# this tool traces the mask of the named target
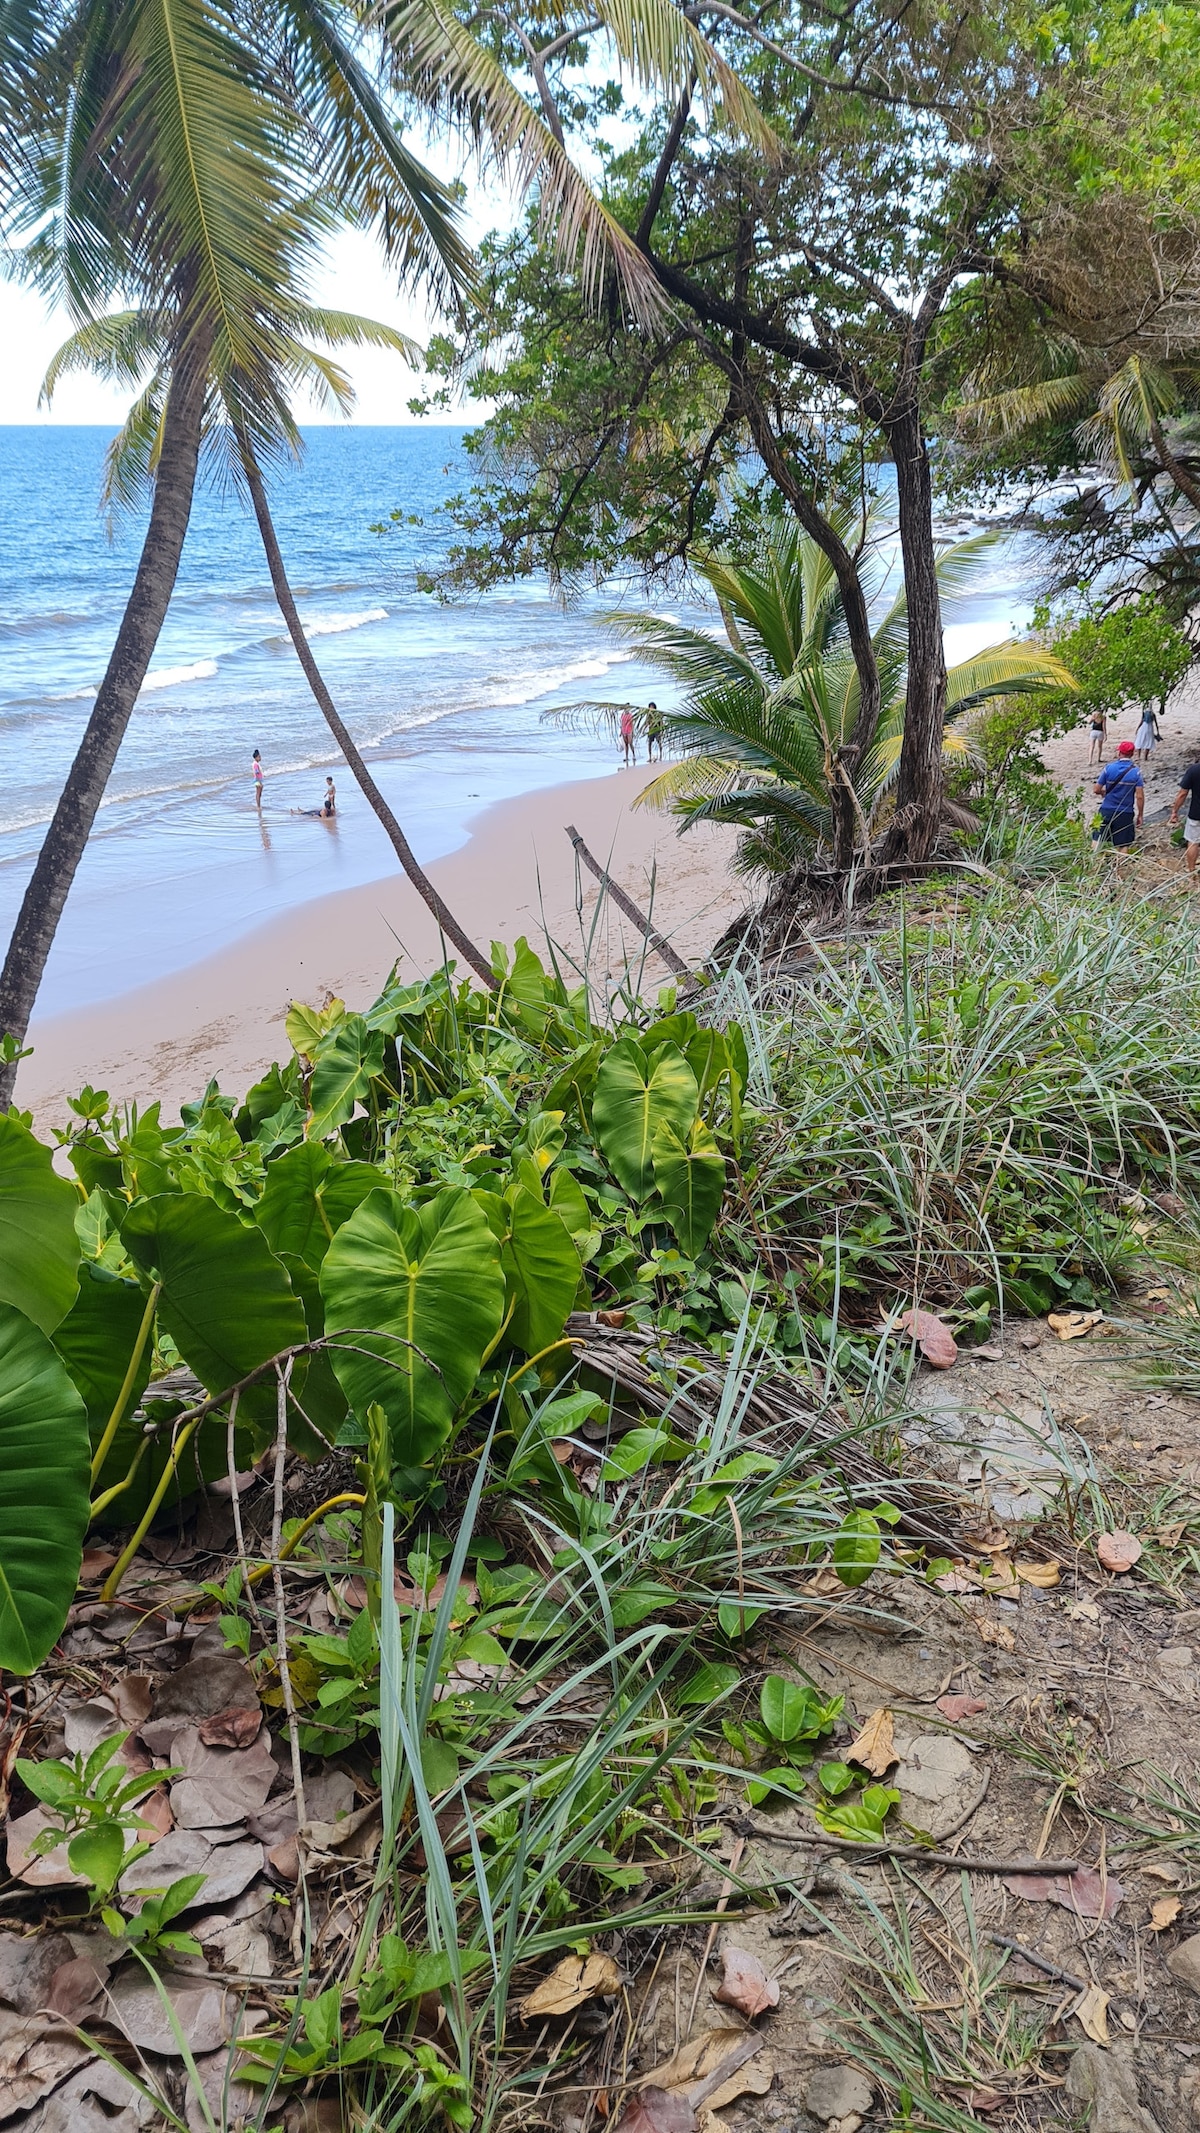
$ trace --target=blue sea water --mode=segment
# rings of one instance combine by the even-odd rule
[[[254,522],[234,495],[200,488],[167,623],[64,916],[38,1007],[43,1015],[109,999],[215,952],[283,909],[392,872],[392,850],[339,760],[305,684],[273,600]],[[328,428],[310,430],[302,464],[273,482],[276,526],[304,623],[336,701],[425,863],[461,845],[474,815],[500,798],[615,769],[612,742],[546,721],[544,712],[584,699],[667,701],[664,683],[603,630],[604,594],[564,610],[544,584],[529,582],[450,606],[416,590],[416,569],[435,560],[446,538],[438,507],[471,476],[459,428]],[[93,428],[0,428],[0,939],[6,937],[116,634],[140,546],[142,523],[126,521],[110,540],[98,506],[107,431]],[[952,657],[1003,635],[1028,612],[1021,557],[1011,546],[997,548],[946,635]],[[334,834],[291,810],[318,804],[327,769],[337,774],[339,814]],[[249,759],[258,746],[267,772],[262,819],[254,808]],[[395,506],[425,523],[371,533]]]

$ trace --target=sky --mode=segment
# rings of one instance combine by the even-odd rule
[[[40,387],[51,358],[72,331],[66,312],[50,309],[36,293],[10,280],[0,280],[0,424],[99,424],[115,428],[123,420],[131,397],[127,388],[107,384],[82,372],[61,382],[49,411],[39,405]],[[370,235],[349,230],[341,235],[313,292],[315,302],[334,304],[400,328],[422,344],[427,339],[433,321],[421,296],[399,291]],[[399,356],[382,350],[346,350],[337,357],[351,377],[359,397],[353,420],[364,425],[408,424],[413,420],[406,403],[421,387],[422,372],[411,370]],[[511,207],[476,186],[472,191],[467,221],[468,234],[475,239],[501,220],[511,220]],[[298,410],[303,421],[341,421],[337,413]],[[465,419],[477,419],[487,410],[472,402]],[[454,419],[443,412],[435,420]]]

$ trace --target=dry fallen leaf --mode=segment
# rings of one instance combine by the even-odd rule
[[[1057,1562],[1024,1560],[1015,1563],[1015,1569],[1018,1580],[1040,1589],[1049,1589],[1057,1586],[1060,1582],[1060,1567]]]
[[[1069,1611],[1071,1619],[1079,1619],[1098,1624],[1103,1618],[1100,1608],[1092,1601],[1082,1601],[1073,1605]]]
[[[954,1725],[988,1710],[987,1701],[964,1693],[953,1693],[936,1698],[936,1708]]]
[[[1098,1309],[1088,1312],[1076,1310],[1063,1313],[1050,1313],[1047,1322],[1060,1341],[1070,1341],[1087,1335],[1104,1320],[1103,1310]]]
[[[835,1572],[829,1568],[822,1568],[812,1578],[807,1581],[804,1589],[820,1597],[829,1597],[845,1592],[846,1588]]]
[[[697,2109],[702,2103],[717,2110],[744,2094],[765,2094],[771,2086],[774,2070],[770,2062],[758,2058],[764,2041],[760,2034],[741,2029],[721,2028],[700,2033],[680,2046],[670,2059],[644,2077],[644,2084],[681,2094]]]
[[[1151,1908],[1149,1923],[1150,1930],[1156,1933],[1160,1933],[1172,1925],[1178,1917],[1182,1908],[1181,1898],[1176,1894],[1169,1894],[1156,1899]]]
[[[988,1596],[1009,1599],[1019,1599],[1019,1584],[1011,1560],[1003,1555],[994,1555],[989,1564],[984,1566],[981,1578],[981,1588]]]
[[[1015,1650],[1015,1636],[1013,1630],[1005,1624],[986,1616],[981,1616],[976,1619],[979,1636],[982,1640],[998,1649],[1010,1652]]]
[[[1156,1530],[1153,1537],[1158,1546],[1168,1549],[1174,1549],[1179,1545],[1191,1522],[1186,1520]]]
[[[697,2133],[697,2118],[692,2106],[682,2094],[652,2086],[643,2088],[630,2098],[614,2129],[614,2133]]]
[[[518,2011],[522,2020],[527,2021],[549,2016],[559,2017],[568,2014],[591,1998],[612,1996],[621,1989],[621,1972],[608,1954],[594,1953],[586,1957],[572,1956],[563,1959],[519,2004]]]
[[[904,1313],[898,1322],[899,1329],[911,1332],[932,1369],[950,1369],[957,1359],[958,1349],[950,1330],[940,1318],[928,1311],[913,1309]]]
[[[768,1976],[763,1965],[757,1956],[728,1942],[722,1951],[724,1966],[724,1977],[714,1996],[718,2002],[732,2006],[750,2020],[779,2004],[780,1993],[778,1982]]]
[[[1142,1543],[1131,1533],[1124,1531],[1102,1533],[1096,1541],[1096,1555],[1103,1567],[1114,1573],[1125,1573],[1135,1565],[1143,1552]]]
[[[202,1720],[197,1727],[199,1740],[204,1746],[243,1749],[252,1745],[256,1739],[262,1722],[261,1707],[256,1703],[251,1706],[231,1706],[210,1718]]]
[[[980,1589],[980,1580],[977,1574],[960,1567],[956,1567],[938,1576],[933,1582],[938,1589],[951,1594],[962,1594],[976,1592]]]
[[[883,1707],[873,1712],[866,1720],[857,1736],[845,1752],[845,1761],[857,1764],[881,1779],[897,1759],[894,1744],[893,1715],[889,1708]]]
[[[1110,1919],[1124,1900],[1125,1889],[1113,1875],[1101,1875],[1096,1868],[1081,1866],[1069,1875],[1050,1876],[1034,1873],[1012,1873],[1004,1876],[1004,1885],[1013,1894],[1025,1900],[1056,1903],[1085,1919]]]
[[[1111,1997],[1093,1984],[1083,1994],[1072,2010],[1090,2040],[1101,2045],[1107,2045],[1110,2041],[1106,2016]]]

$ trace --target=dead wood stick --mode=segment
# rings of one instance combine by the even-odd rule
[[[567,825],[566,830],[578,858],[611,897],[616,906],[638,929],[647,941],[676,976],[689,979],[692,975],[688,965],[681,959],[671,945],[612,878],[591,853],[574,824]]]
[[[1010,1937],[993,1932],[987,1936],[993,1943],[1012,1952],[1048,1977],[1082,1991],[1089,1989],[1086,1981],[1029,1949]]]
[[[1029,1858],[974,1857],[941,1851],[914,1844],[863,1841],[820,1833],[776,1831],[742,1817],[729,1817],[730,1826],[739,1833],[778,1843],[844,1850],[870,1860],[889,1857],[990,1874],[1070,1875],[1079,1870],[1080,1863],[1078,1859],[1040,1860]]]

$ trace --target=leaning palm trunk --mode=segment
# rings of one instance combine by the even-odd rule
[[[166,407],[150,517],[135,577],[108,666],[24,896],[0,977],[0,1032],[24,1040],[61,915],[162,628],[176,580],[189,519],[199,456],[211,339],[210,329],[200,325],[189,334],[176,361]],[[0,1067],[0,1108],[11,1104],[16,1063]]]
[[[293,596],[273,524],[261,472],[244,431],[238,435],[238,446],[276,598],[309,686],[357,782],[389,838],[404,871],[434,917],[443,934],[453,943],[488,988],[496,990],[497,978],[477,947],[469,939],[420,865],[397,820],[370,773],[337,710],[310,648]]]

